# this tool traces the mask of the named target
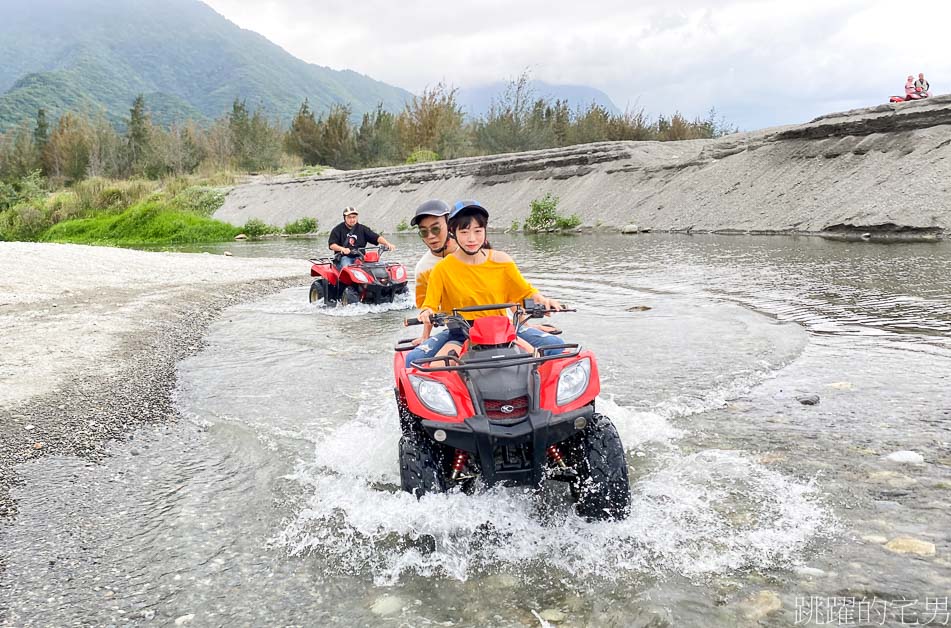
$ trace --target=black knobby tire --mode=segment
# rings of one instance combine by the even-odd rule
[[[448,484],[445,472],[444,456],[440,446],[432,441],[423,433],[417,432],[412,434],[401,436],[399,443],[400,471],[401,487],[403,491],[413,494],[418,498],[431,493],[443,493],[447,491]]]
[[[309,291],[309,303],[315,303],[322,299],[326,302],[326,291],[323,280],[317,279],[311,285]]]
[[[578,477],[570,483],[571,492],[576,502],[576,513],[588,520],[618,520],[626,518],[629,514],[631,497],[627,465],[622,444],[616,429],[608,417],[596,413],[585,431],[573,441],[570,451],[570,460],[578,473]]]
[[[346,287],[342,293],[340,301],[342,305],[348,305],[354,303],[359,303],[360,299],[358,291],[352,287]]]

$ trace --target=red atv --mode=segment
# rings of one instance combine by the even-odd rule
[[[546,479],[567,482],[579,515],[589,520],[624,519],[630,510],[630,492],[627,465],[620,437],[610,419],[595,412],[595,399],[601,388],[595,355],[574,343],[544,347],[545,355],[524,350],[516,342],[516,328],[525,321],[552,313],[528,299],[524,305],[498,304],[458,309],[450,315],[432,315],[433,324],[459,330],[468,338],[460,353],[412,362],[407,369],[402,352],[413,348],[402,340],[394,357],[395,390],[403,433],[399,445],[401,488],[416,495],[445,492],[457,486],[469,492],[478,479],[485,485],[528,486],[539,487]],[[514,307],[514,316],[487,316],[468,322],[460,313]],[[408,319],[406,325],[420,324],[418,319]]]
[[[335,266],[340,254],[332,258],[311,259],[311,277],[317,277],[310,286],[309,299],[311,304],[323,298],[325,304],[339,303],[343,305],[354,303],[384,303],[393,302],[395,296],[406,292],[408,279],[405,267],[400,262],[380,262],[380,256],[387,247],[367,247],[363,249],[354,249],[357,253],[355,263],[340,270]]]

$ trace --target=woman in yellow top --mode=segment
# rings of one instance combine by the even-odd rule
[[[503,252],[492,249],[485,234],[490,213],[476,201],[458,201],[449,216],[448,227],[450,235],[458,245],[456,251],[435,265],[431,272],[422,309],[417,318],[427,324],[434,312],[450,312],[457,308],[507,302],[520,303],[529,297],[549,309],[562,309],[558,301],[545,297],[526,281],[510,256]],[[519,338],[536,348],[562,343],[554,336],[534,327],[523,326],[519,332]],[[465,339],[462,333],[453,334],[437,355],[445,355],[451,349],[458,350]],[[472,319],[485,316],[508,314],[504,309],[465,313],[466,318]]]

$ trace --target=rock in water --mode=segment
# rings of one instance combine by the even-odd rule
[[[621,234],[635,234],[639,232],[639,227],[635,224],[626,224],[621,230]]]
[[[898,463],[905,464],[919,465],[924,463],[924,459],[922,455],[913,451],[903,450],[901,451],[894,452],[886,456],[887,460]]]
[[[833,388],[839,390],[852,390],[853,386],[850,382],[844,381],[839,381],[841,382],[836,382],[828,384],[828,387]]]
[[[921,556],[934,556],[936,553],[936,548],[934,544],[929,542],[907,537],[897,537],[885,544],[885,548],[895,553],[902,554],[913,554]]]
[[[540,618],[548,622],[557,623],[565,621],[567,617],[565,613],[559,609],[549,608],[550,609],[545,609],[539,614]]]
[[[804,405],[818,405],[820,401],[819,395],[815,394],[808,394],[796,397],[797,401]]]
[[[372,605],[370,609],[373,614],[383,617],[393,615],[400,612],[404,605],[403,600],[396,596],[385,595],[377,599]]]
[[[758,621],[768,615],[777,611],[781,610],[782,606],[781,600],[778,594],[772,591],[764,590],[751,597],[742,603],[743,615],[753,621]]]

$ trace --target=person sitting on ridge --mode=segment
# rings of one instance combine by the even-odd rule
[[[915,85],[915,81],[913,75],[908,75],[905,86],[904,85],[905,93],[905,100],[915,100],[920,98],[917,93]]]
[[[358,222],[358,211],[349,205],[343,209],[343,221],[333,228],[330,234],[328,243],[331,250],[338,254],[338,259],[334,262],[339,270],[353,264],[359,255],[359,249],[366,247],[367,243],[386,247],[388,250],[395,251],[396,247],[381,236],[364,225]]]
[[[917,94],[919,98],[927,98],[931,96],[930,89],[930,85],[925,78],[923,73],[919,73],[918,78],[914,83],[914,87]]]

